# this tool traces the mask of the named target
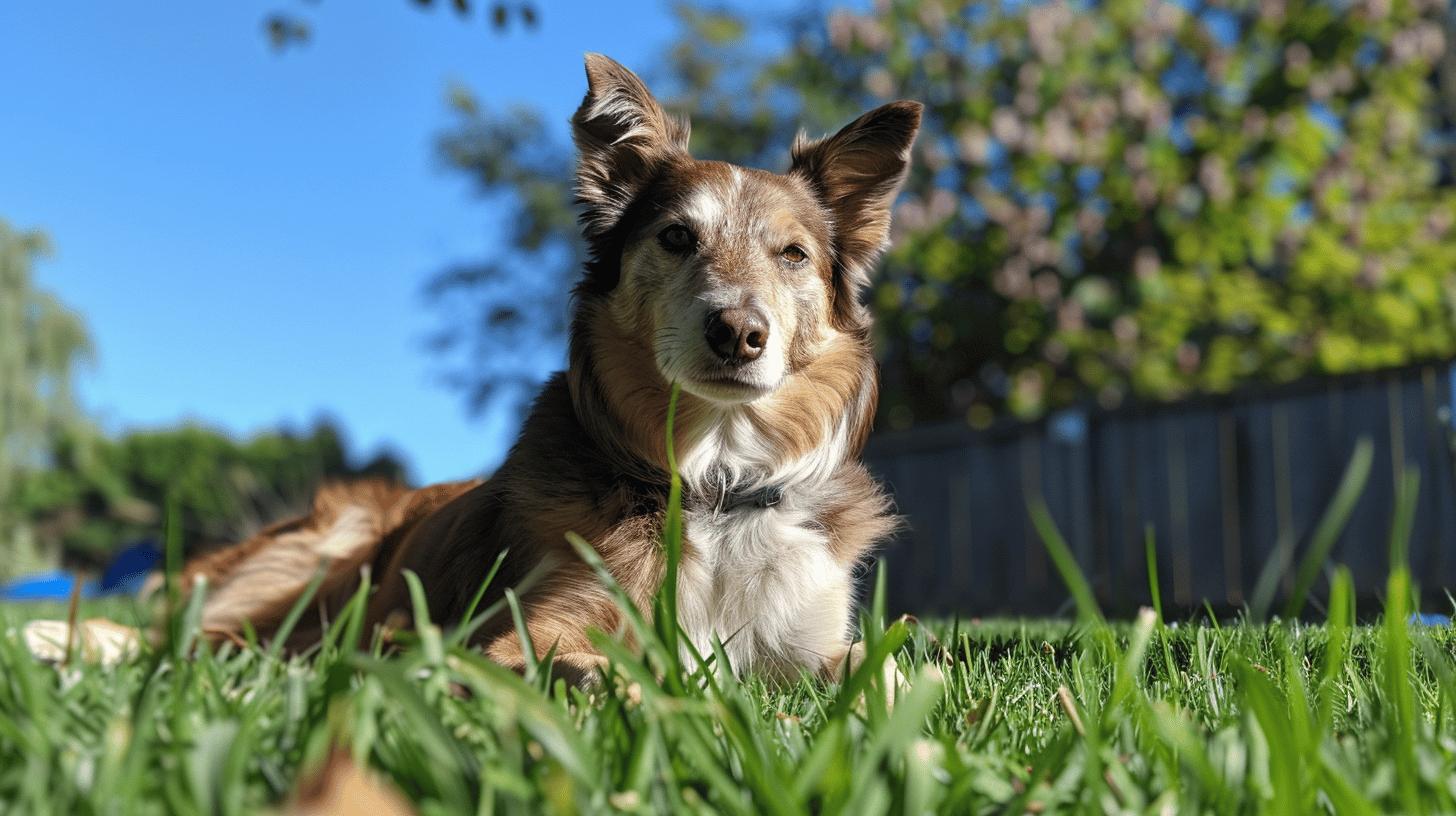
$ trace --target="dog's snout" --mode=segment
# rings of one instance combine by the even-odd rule
[[[766,316],[757,306],[749,306],[724,309],[710,313],[707,318],[705,328],[705,337],[709,345],[722,360],[731,363],[746,363],[758,359],[766,348],[769,335],[769,324]]]

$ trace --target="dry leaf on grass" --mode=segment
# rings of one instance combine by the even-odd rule
[[[335,751],[323,767],[300,782],[293,798],[283,812],[288,816],[341,816],[366,813],[370,816],[414,816],[415,811],[396,789],[354,763],[345,750]]]

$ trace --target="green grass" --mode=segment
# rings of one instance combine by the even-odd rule
[[[1347,601],[1341,611],[1329,625],[1159,626],[1151,615],[1134,624],[1097,625],[1050,621],[908,628],[898,659],[912,687],[889,712],[873,687],[866,704],[834,687],[807,682],[777,691],[752,681],[690,679],[670,691],[641,660],[624,658],[625,678],[593,697],[559,687],[547,693],[545,671],[521,679],[427,629],[418,645],[389,660],[332,646],[311,658],[284,660],[254,649],[199,650],[188,660],[155,653],[114,669],[54,669],[33,663],[10,634],[26,612],[6,608],[0,642],[0,803],[18,813],[248,813],[284,798],[300,774],[337,742],[393,780],[426,813],[632,810],[758,813],[839,812],[1021,812],[1027,808],[1150,811],[1161,809],[1301,813],[1334,806],[1340,812],[1449,811],[1456,806],[1456,681],[1451,630],[1349,625]]]
[[[43,666],[28,657],[16,635],[25,618],[62,610],[0,606],[0,809],[21,813],[251,813],[283,801],[303,774],[339,746],[393,782],[423,813],[688,812],[756,814],[905,812],[1010,813],[1059,811],[1361,813],[1456,811],[1456,637],[1450,628],[1413,628],[1404,621],[1416,603],[1403,552],[1417,481],[1405,479],[1392,532],[1386,616],[1372,625],[1356,625],[1349,573],[1332,571],[1326,623],[1235,621],[1166,626],[1152,609],[1130,623],[1106,623],[1043,507],[1030,510],[1078,604],[1077,620],[883,625],[883,575],[861,624],[870,655],[892,655],[909,681],[890,707],[873,659],[841,685],[805,680],[779,689],[721,675],[722,652],[679,659],[669,583],[649,616],[626,610],[638,651],[603,633],[597,644],[616,664],[605,687],[589,694],[552,679],[548,660],[517,676],[461,645],[471,626],[448,632],[430,623],[416,582],[418,630],[399,654],[355,648],[364,591],[334,624],[318,650],[296,658],[259,646],[205,648],[196,642],[197,604],[173,604],[163,644],[116,668]],[[114,603],[100,612],[126,622],[146,611]],[[518,614],[513,601],[486,613]],[[594,553],[578,540],[579,553],[600,567]],[[681,541],[667,541],[666,554],[675,561]]]
[[[910,690],[888,711],[871,672],[850,679],[869,699],[809,681],[783,690],[700,675],[658,685],[653,650],[645,660],[621,655],[623,678],[594,696],[548,684],[545,667],[524,678],[498,668],[429,627],[403,655],[388,658],[331,645],[307,658],[283,659],[258,648],[187,649],[181,661],[162,649],[115,669],[55,669],[32,662],[12,634],[30,610],[0,609],[0,804],[20,813],[248,813],[284,798],[301,772],[337,742],[393,780],[426,813],[634,810],[751,813],[846,812],[1021,812],[1026,809],[1271,811],[1407,812],[1456,808],[1456,673],[1450,629],[1410,629],[1395,615],[1391,625],[1349,626],[1348,581],[1340,580],[1330,623],[1161,627],[1151,613],[1132,625],[1043,621],[890,628]],[[1407,579],[1398,571],[1390,580],[1393,603],[1406,594]]]

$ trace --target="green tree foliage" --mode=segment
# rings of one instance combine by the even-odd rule
[[[317,486],[325,480],[372,476],[400,480],[405,476],[402,463],[385,453],[361,463],[351,458],[338,428],[322,420],[307,432],[269,431],[240,442],[223,433],[195,425],[127,433],[114,438],[64,436],[53,442],[49,467],[28,470],[19,481],[17,506],[47,545],[80,565],[101,562],[116,548],[134,539],[158,536],[167,501],[176,503],[185,542],[189,549],[233,541],[262,525],[304,510]]]
[[[482,16],[495,31],[504,31],[514,23],[531,30],[537,26],[539,17],[535,6],[528,2],[507,3],[503,2],[479,3],[468,0],[450,0],[449,5],[459,19],[469,21]],[[279,10],[267,14],[263,21],[263,31],[270,46],[276,51],[306,44],[313,39],[314,27],[312,21],[306,17],[291,11]],[[411,5],[421,9],[430,9],[436,4],[431,0],[411,0]],[[310,4],[316,5],[319,0],[309,0]]]
[[[824,81],[801,91],[864,103],[915,95],[930,105],[917,176],[898,210],[899,242],[875,294],[881,322],[889,417],[897,424],[960,414],[982,422],[1004,408],[1023,416],[1091,396],[1113,406],[1129,395],[1158,399],[1327,372],[1370,369],[1456,353],[1456,242],[1452,191],[1435,185],[1438,166],[1430,146],[1435,101],[1431,77],[1444,49],[1444,3],[1341,3],[1264,1],[1202,6],[1144,2],[995,4],[887,2],[868,15],[835,14],[819,40],[801,41],[787,62],[789,78],[815,67]]]
[[[51,445],[62,436],[83,437],[86,423],[75,407],[71,382],[76,369],[90,354],[90,342],[82,320],[51,294],[35,286],[34,264],[48,249],[43,234],[16,230],[0,219],[0,555],[0,574],[30,568],[54,559],[57,553],[40,546],[29,517],[19,509],[18,492],[22,474],[46,464]]]
[[[1236,0],[1215,5],[1136,1],[999,3],[902,1],[877,3],[870,12],[772,21],[789,43],[777,53],[754,52],[744,17],[683,11],[684,38],[669,49],[662,70],[646,72],[694,119],[694,147],[700,154],[778,167],[796,123],[823,132],[880,101],[909,96],[929,105],[914,175],[897,210],[896,243],[874,290],[884,382],[881,416],[894,427],[949,418],[983,424],[1002,414],[1033,417],[1052,407],[1091,400],[1114,406],[1131,397],[1158,400],[1317,373],[1368,369],[1456,353],[1455,200],[1438,179],[1434,72],[1444,52],[1444,3],[1373,0],[1353,3]],[[565,201],[567,149],[541,128],[493,153],[480,118],[468,118],[442,141],[446,158],[505,203]],[[478,314],[520,303],[509,294],[518,281],[549,282],[560,316],[577,258],[568,218],[558,209],[549,217],[511,235],[514,246],[555,244],[554,264],[508,262],[494,266],[494,296],[468,303],[485,285],[457,276],[449,302]],[[461,322],[458,310],[446,313],[480,358],[535,331],[556,338],[561,322],[517,323],[508,334],[489,318]],[[468,364],[456,370],[473,399],[490,399],[493,372]],[[512,177],[526,167],[529,185]]]
[[[441,360],[445,381],[465,394],[471,409],[518,408],[531,396],[541,368],[563,358],[571,270],[580,270],[585,251],[577,237],[570,185],[570,152],[553,139],[541,116],[526,107],[499,113],[483,108],[468,90],[457,86],[450,91],[450,104],[457,122],[440,140],[439,151],[447,165],[468,177],[480,196],[511,216],[500,227],[505,247],[484,260],[457,262],[435,275],[426,288],[427,300],[442,318],[440,330],[431,338],[431,345]]]

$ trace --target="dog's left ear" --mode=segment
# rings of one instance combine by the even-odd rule
[[[586,54],[587,93],[571,121],[574,141],[578,149],[576,200],[585,207],[581,220],[587,238],[594,238],[614,227],[630,204],[663,164],[676,158],[687,158],[689,123],[666,113],[635,73],[610,58],[600,54]]]
[[[834,315],[840,326],[863,325],[863,309],[859,301],[873,264],[888,243],[891,207],[909,168],[910,148],[919,129],[923,105],[912,101],[895,101],[868,112],[832,136],[812,141],[801,133],[791,149],[792,165],[790,172],[805,178],[832,216],[836,259],[834,286]]]

